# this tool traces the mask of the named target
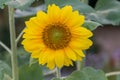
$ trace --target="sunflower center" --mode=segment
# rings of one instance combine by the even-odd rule
[[[46,26],[44,30],[43,31],[43,35],[42,33],[43,38],[42,36],[44,44],[48,47],[54,50],[62,49],[67,46],[68,46],[69,41],[70,43],[71,38],[71,34],[69,28],[66,28],[68,27],[62,24],[54,24]]]

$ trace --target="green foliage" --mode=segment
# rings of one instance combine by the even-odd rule
[[[2,80],[4,76],[3,73],[2,69],[0,69],[0,80]]]
[[[30,65],[34,64],[38,62],[38,59],[30,58],[29,66],[32,66]]]
[[[101,70],[96,70],[90,67],[85,67],[87,68],[83,68],[83,69],[78,71],[74,71],[72,74],[65,78],[63,79],[66,80],[108,80],[105,75],[103,71]],[[51,79],[54,80],[59,80],[61,79],[55,78]]]
[[[117,75],[117,79],[115,80],[120,80],[120,75]]]
[[[96,70],[92,68],[88,67],[87,68],[83,68],[83,69],[79,71],[75,71],[69,76],[64,80],[107,80],[107,78],[105,76],[104,72],[100,70]]]
[[[0,8],[3,9],[6,2],[11,1],[9,0],[0,0]]]
[[[92,20],[96,21],[102,24],[108,24],[119,25],[120,23],[120,2],[116,0],[98,0],[98,1],[95,8],[96,11],[88,14],[87,17]]]
[[[46,7],[47,6],[51,4],[55,4],[61,7],[65,6],[66,5],[71,5],[75,11],[76,10],[77,10],[81,12],[82,13],[86,14],[94,11],[94,9],[86,4],[85,4],[81,2],[79,1],[81,0],[45,0]]]
[[[23,47],[19,47],[17,51],[18,56],[18,60],[19,66],[21,66],[25,64],[28,64],[29,63],[30,53],[27,53],[24,49]]]
[[[95,29],[99,26],[101,26],[101,24],[93,21],[85,21],[85,24],[84,22],[83,27],[85,27],[90,30],[91,30],[91,31]]]
[[[4,77],[3,80],[12,80],[12,79],[9,75],[5,74],[4,73]]]
[[[14,0],[6,3],[6,4],[12,7],[21,9],[22,10],[23,10],[29,7],[35,0],[16,0],[14,1]]]
[[[112,1],[106,0],[98,0],[97,5],[96,3],[95,9],[94,9],[88,5],[82,2],[79,1],[81,0],[45,0],[46,7],[51,4],[55,4],[61,7],[66,6],[64,5],[69,5],[73,6],[74,11],[75,10],[77,10],[81,13],[87,16],[85,17],[90,20],[93,20],[102,24],[108,24],[119,25],[120,23],[120,2],[116,0],[110,0]],[[5,4],[15,8],[19,8],[19,9],[23,10],[29,7],[35,0],[14,0],[16,1],[12,0],[14,1],[8,0],[0,0],[0,8],[2,8],[3,9]]]
[[[19,72],[20,80],[44,80],[43,77],[42,71],[40,66],[37,64],[32,65],[31,67],[28,65],[24,65],[20,67]]]
[[[44,67],[39,66],[39,65],[34,63],[34,60],[30,61],[32,62],[30,66],[29,61],[29,57],[30,57],[29,53],[26,52],[23,48],[24,47],[19,47],[17,51],[18,56],[19,68],[19,72],[20,80],[44,80],[43,77],[43,75],[42,70],[46,71],[43,73],[46,73],[50,70],[44,69],[42,68]],[[2,61],[2,64],[0,60],[0,80],[11,80],[11,77],[10,77],[12,73],[11,72],[10,66],[9,68],[8,65],[5,63],[4,65]],[[7,56],[6,55],[5,59],[8,64],[10,60],[10,55],[9,57]],[[9,55],[8,52],[4,52],[4,54]],[[8,70],[7,68],[8,66]],[[2,72],[1,70],[2,68]]]
[[[56,78],[51,79],[54,80],[60,80],[62,79]]]
[[[35,0],[0,0],[0,8],[2,8],[3,10],[4,6],[5,5],[6,5],[16,8],[23,10],[29,7]]]
[[[9,76],[11,76],[11,68],[4,62],[0,60],[0,80],[4,80],[5,74]]]
[[[43,78],[42,67],[40,66],[35,62],[34,63],[35,59],[30,58],[30,54],[25,51],[23,47],[19,47],[17,51],[18,52],[18,56],[19,68],[19,73],[20,79],[18,80],[45,80]]]
[[[96,5],[95,9],[98,10],[102,10],[113,9],[120,8],[120,2],[116,0],[110,0],[112,1],[106,0],[99,0]]]
[[[2,72],[7,74],[11,75],[11,68],[4,62],[0,60],[0,70],[2,70]]]

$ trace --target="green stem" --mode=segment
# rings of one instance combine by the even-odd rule
[[[7,51],[8,51],[8,54],[9,52],[11,56],[11,51],[5,44],[0,41],[0,45]]]
[[[16,55],[17,48],[15,40],[16,39],[15,30],[14,16],[14,8],[10,7],[9,8],[9,23],[10,33],[11,47],[12,55],[11,53],[11,58],[12,70],[12,74],[13,80],[19,80],[18,73],[17,59],[17,53]]]
[[[81,68],[81,63],[82,62],[78,61],[76,63],[77,70],[80,70]]]
[[[110,72],[105,74],[106,76],[107,77],[116,75],[120,75],[120,71],[116,71],[114,72]]]
[[[86,4],[88,4],[88,0],[82,0],[80,1]]]
[[[16,39],[16,45],[18,43],[24,32],[22,31],[25,29],[23,29]]]
[[[83,58],[83,60],[81,62],[79,61],[76,62],[76,66],[77,70],[81,70],[84,66],[85,62],[85,58]]]
[[[57,78],[61,79],[61,70],[58,68],[57,67],[56,74]]]

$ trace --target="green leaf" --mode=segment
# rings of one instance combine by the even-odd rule
[[[101,70],[96,70],[92,68],[88,67],[89,68],[85,68],[84,67],[83,72],[87,73],[86,74],[89,78],[91,80],[107,80],[107,79],[103,71]],[[98,79],[98,78],[99,78],[100,79]]]
[[[12,79],[9,75],[5,74],[4,73],[4,77],[3,80],[12,80]]]
[[[88,67],[87,68],[83,68],[83,69],[79,71],[75,71],[67,78],[64,80],[107,80],[107,78],[105,76],[104,72],[100,70],[96,70],[92,68]]]
[[[86,4],[82,3],[82,2],[79,1],[81,0],[45,0],[45,3],[47,6],[51,4],[55,4],[61,7],[68,5],[71,5],[72,6],[74,10],[76,10],[80,11],[80,12],[85,14],[86,13],[94,12],[94,9]]]
[[[15,16],[15,18],[23,18],[24,17],[25,18],[29,16],[29,17],[34,15],[39,11],[41,11],[39,10],[45,11],[46,8],[44,7],[46,7],[45,4],[41,4],[41,5],[27,9],[22,11],[23,10],[16,11]]]
[[[38,62],[38,59],[30,58],[29,66],[32,66],[30,65],[34,64]]]
[[[52,80],[66,80],[64,78],[60,79],[61,78],[55,78],[57,77],[50,79]]]
[[[12,7],[21,9],[22,10],[23,10],[29,7],[35,0],[14,0],[12,1],[6,3],[6,4]]]
[[[51,79],[54,80],[60,80],[62,79],[56,78]]]
[[[9,74],[7,75],[11,76],[11,72],[12,72],[10,67],[8,66],[9,65],[4,62],[0,60],[0,71],[1,69],[0,73],[1,71],[3,76],[3,74]]]
[[[85,73],[81,71],[82,72],[78,71],[80,72],[76,71],[74,72],[67,78],[64,80],[90,80],[85,74]]]
[[[17,51],[18,55],[18,58],[19,64],[17,65],[21,66],[25,64],[28,64],[29,63],[30,53],[26,52],[24,48],[23,47],[19,47]]]
[[[120,23],[120,2],[116,0],[98,0],[98,1],[95,8],[96,12],[90,13],[88,14],[87,18],[98,22],[102,24],[108,24],[119,25]]]
[[[112,1],[108,0],[98,0],[98,1],[95,8],[97,10],[101,10],[114,9],[118,8],[119,10],[120,6],[120,2],[116,0],[110,0]]]
[[[90,30],[91,30],[91,31],[95,29],[99,26],[101,26],[101,24],[93,21],[85,21],[85,24],[84,22],[83,27],[85,27]]]
[[[116,80],[120,80],[120,75],[117,75],[117,76]]]
[[[3,9],[6,2],[11,1],[9,0],[0,0],[0,8]]]
[[[35,65],[32,65],[30,68],[29,65],[24,65],[20,67],[19,72],[20,79],[18,80],[44,80],[42,71],[41,67],[37,64],[33,64]]]
[[[4,76],[3,73],[2,69],[0,69],[0,80],[2,80]]]

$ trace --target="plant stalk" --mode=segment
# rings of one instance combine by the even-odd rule
[[[116,75],[120,75],[120,71],[116,71],[114,72],[110,72],[105,74],[106,76],[107,77]]]
[[[18,43],[24,32],[23,33],[24,29],[23,29],[16,39],[16,45]]]
[[[56,73],[57,78],[61,79],[61,69],[57,68]]]
[[[8,51],[8,54],[9,52],[11,56],[11,51],[5,44],[0,41],[0,45],[7,51]]]
[[[81,68],[81,63],[82,62],[78,61],[77,60],[76,65],[77,70],[80,70]]]
[[[80,1],[86,4],[88,4],[88,0],[82,0]]]
[[[84,68],[85,64],[85,59],[84,57],[82,61],[76,61],[76,66],[77,70],[82,70],[80,69]]]
[[[8,9],[9,7],[9,23],[10,33],[11,47],[11,52],[12,50],[11,57],[12,71],[12,77],[13,79],[11,80],[19,80],[18,71],[18,67],[17,64],[18,66],[17,61],[17,56],[16,52],[17,50],[17,46],[15,41],[16,37],[15,33],[15,29],[14,16],[14,8],[13,8],[9,6]]]

